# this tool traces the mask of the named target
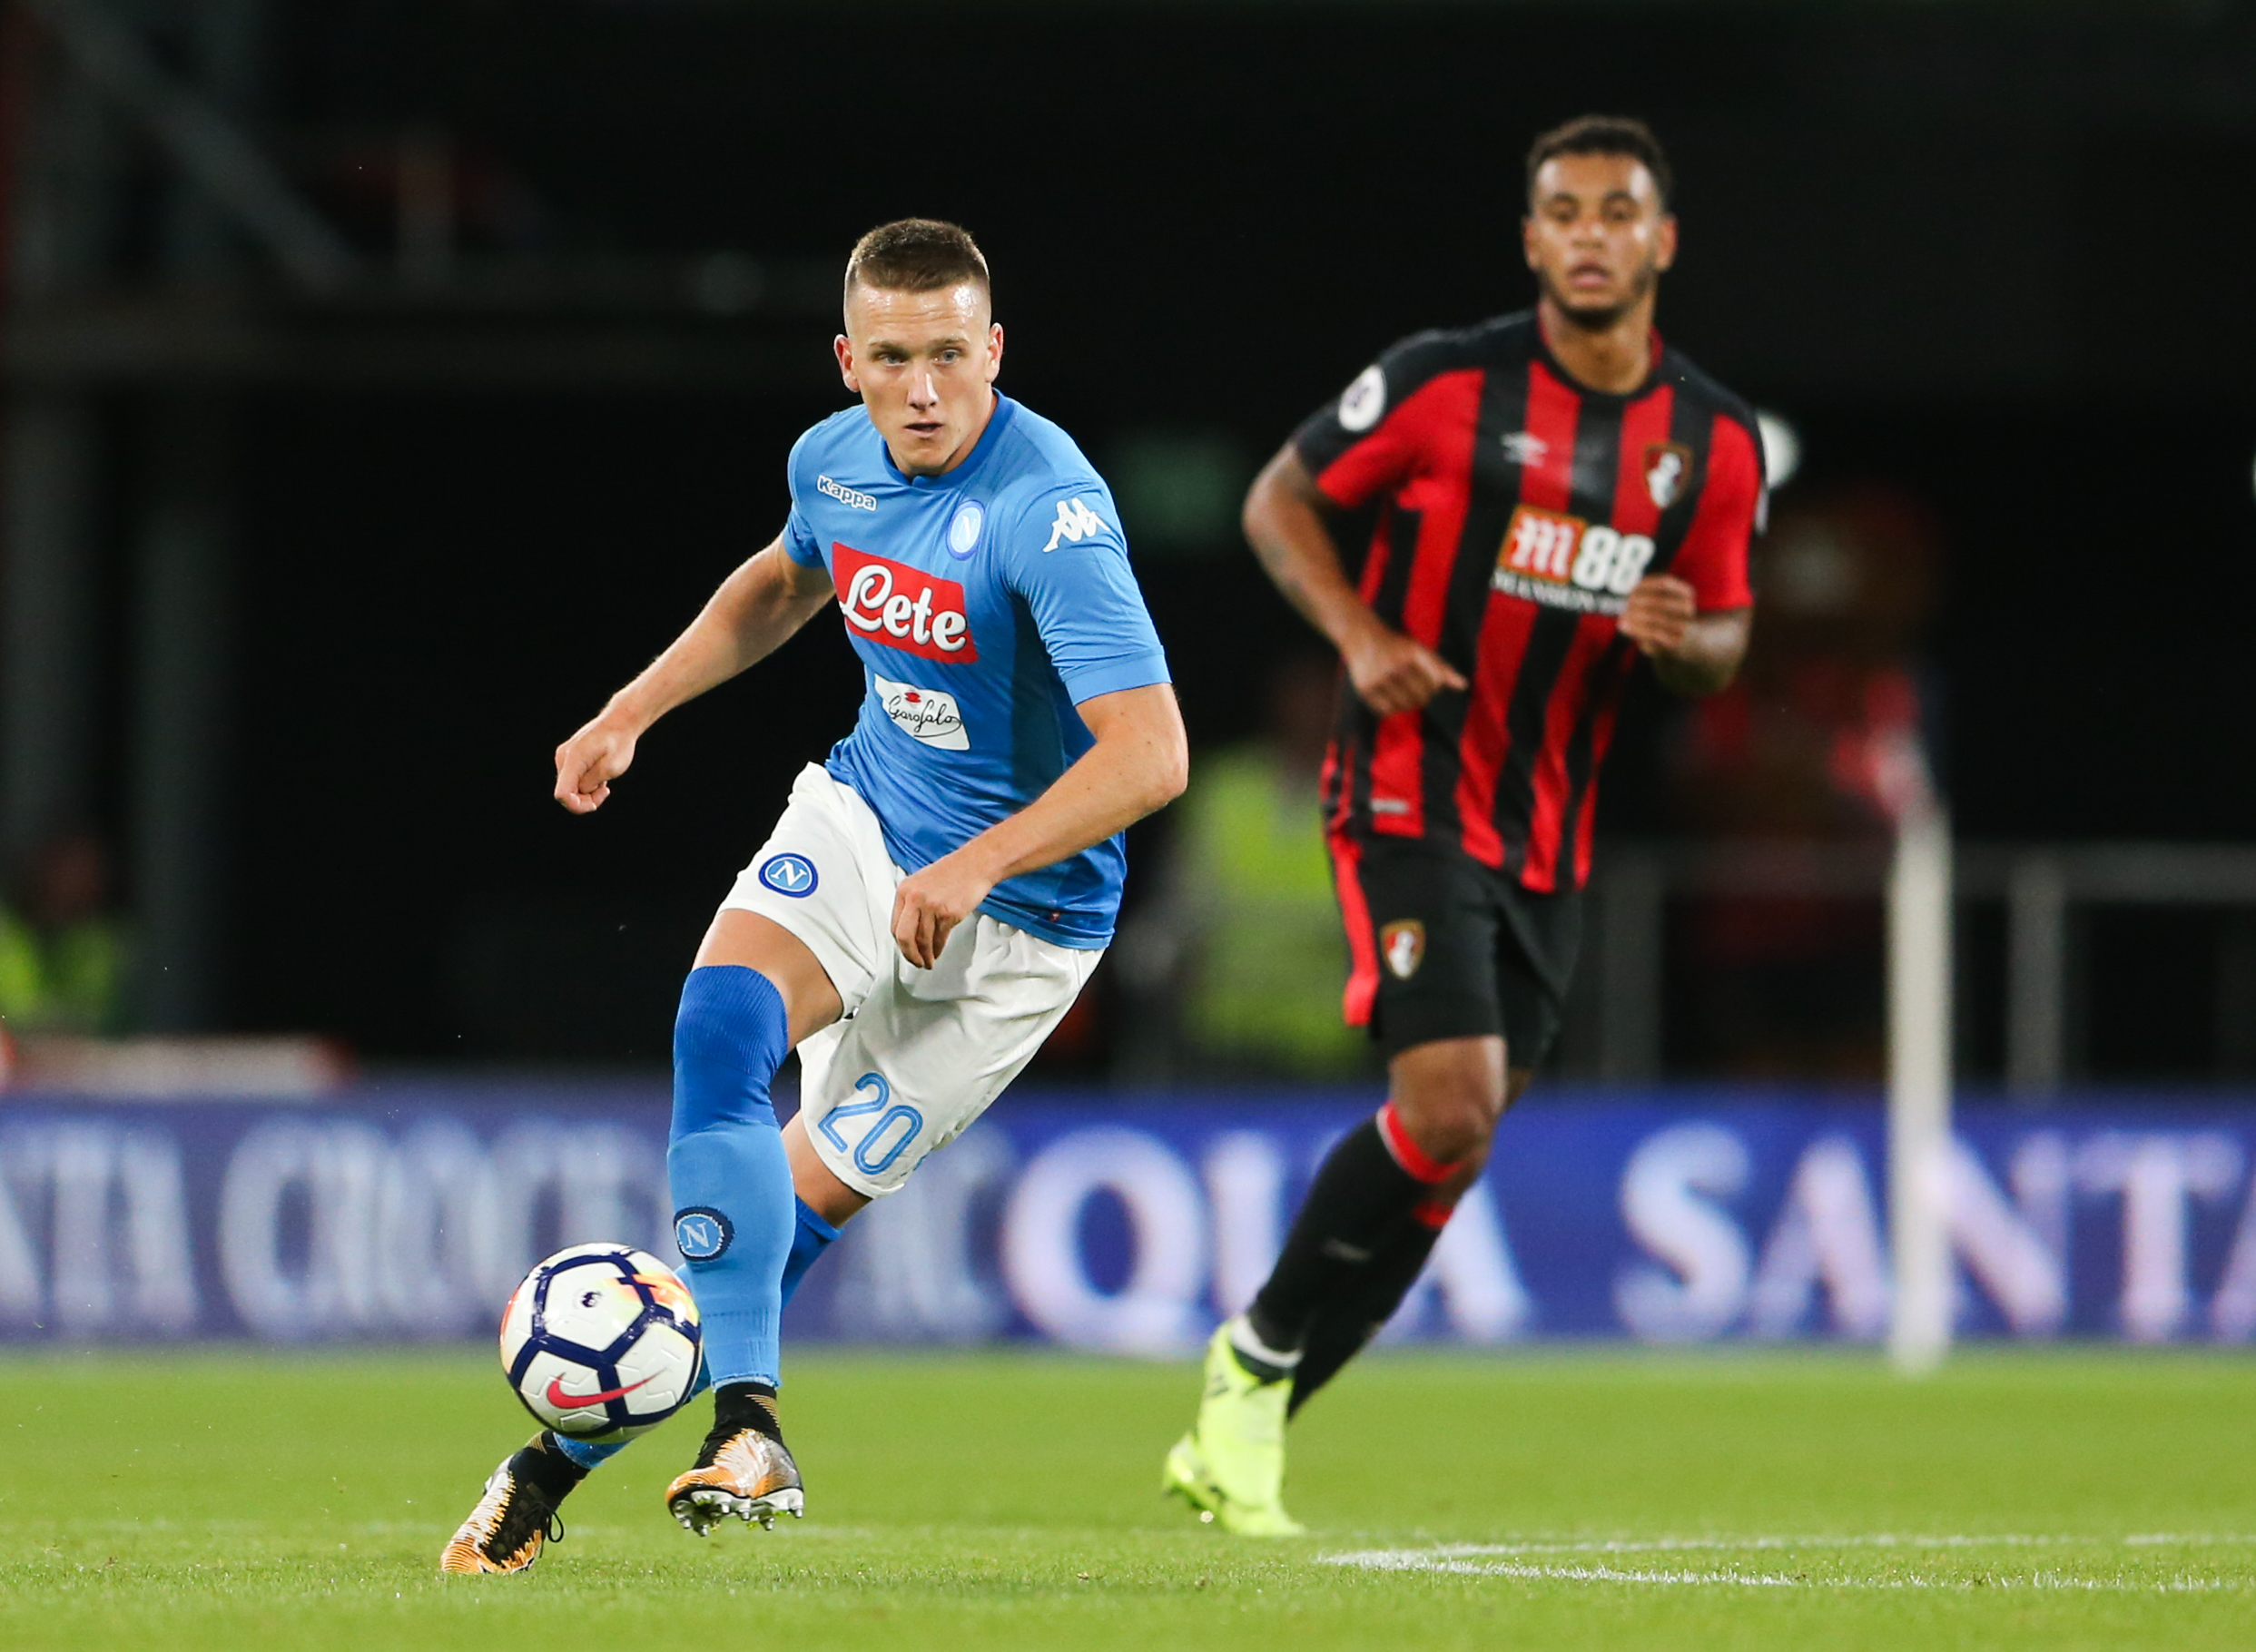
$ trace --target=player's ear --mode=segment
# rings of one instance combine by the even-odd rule
[[[1000,323],[990,323],[989,332],[989,350],[986,372],[987,380],[990,385],[998,376],[1004,349],[1004,338],[1003,329]]]
[[[842,332],[834,338],[834,351],[845,387],[857,394],[861,392],[854,369],[852,347],[849,338]]]
[[[1663,213],[1656,226],[1654,263],[1657,270],[1665,271],[1672,266],[1676,259],[1678,249],[1678,221],[1672,214]]]
[[[1534,214],[1531,211],[1523,213],[1521,221],[1523,259],[1528,268],[1532,270],[1539,268],[1536,231],[1537,227]]]

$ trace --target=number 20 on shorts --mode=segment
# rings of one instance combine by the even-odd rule
[[[890,1086],[882,1076],[873,1071],[863,1075],[854,1085],[857,1098],[832,1108],[819,1123],[820,1133],[840,1152],[848,1154],[853,1165],[864,1174],[875,1177],[889,1169],[921,1132],[923,1121],[920,1111],[907,1104],[892,1102]],[[862,1134],[859,1144],[851,1144],[837,1127],[839,1121],[878,1114],[878,1118]],[[897,1125],[903,1126],[888,1146],[886,1138]],[[873,1089],[873,1097],[862,1098]]]

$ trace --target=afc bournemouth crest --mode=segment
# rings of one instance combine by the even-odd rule
[[[1426,943],[1425,929],[1421,920],[1405,919],[1388,923],[1380,931],[1380,950],[1389,969],[1399,978],[1406,980],[1413,977],[1422,963]]]
[[[1689,483],[1691,468],[1691,454],[1687,447],[1676,443],[1651,443],[1645,447],[1643,452],[1642,473],[1651,502],[1657,509],[1666,509],[1680,497]]]

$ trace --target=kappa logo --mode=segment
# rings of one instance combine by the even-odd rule
[[[1642,473],[1650,497],[1656,508],[1666,509],[1683,494],[1690,475],[1692,457],[1689,448],[1678,443],[1651,443],[1644,447]]]
[[[1423,921],[1416,919],[1403,919],[1389,923],[1380,930],[1380,949],[1389,969],[1400,979],[1407,980],[1414,977],[1423,961],[1426,944],[1426,933]]]
[[[873,496],[847,487],[824,475],[819,475],[818,479],[818,490],[825,495],[834,498],[854,509],[873,512],[879,507]]]
[[[832,575],[845,622],[874,644],[942,663],[975,663],[980,657],[970,630],[964,586],[961,583],[930,575],[910,565],[861,552],[833,541]]]
[[[953,751],[967,751],[970,745],[959,703],[952,694],[873,676],[873,684],[885,713],[895,724],[921,743]]]
[[[1645,535],[1623,535],[1606,524],[1593,524],[1570,515],[1523,505],[1514,509],[1491,583],[1493,589],[1545,605],[1581,613],[1618,615],[1654,555],[1654,541]]]
[[[717,1258],[726,1251],[733,1238],[733,1225],[725,1214],[713,1207],[688,1207],[677,1213],[675,1224],[676,1245],[685,1258],[691,1261],[710,1261]]]
[[[1549,444],[1534,434],[1523,430],[1505,433],[1500,439],[1507,461],[1526,467],[1537,467],[1542,466],[1548,455]]]
[[[1042,548],[1044,553],[1054,551],[1062,538],[1074,543],[1106,531],[1107,525],[1079,496],[1059,505],[1049,540]]]

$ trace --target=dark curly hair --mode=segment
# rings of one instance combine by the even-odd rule
[[[1529,198],[1532,205],[1536,175],[1545,162],[1561,155],[1604,154],[1633,158],[1643,164],[1651,177],[1663,211],[1671,211],[1675,191],[1672,172],[1659,140],[1643,122],[1626,116],[1586,114],[1547,131],[1535,139],[1528,153],[1526,177]]]

